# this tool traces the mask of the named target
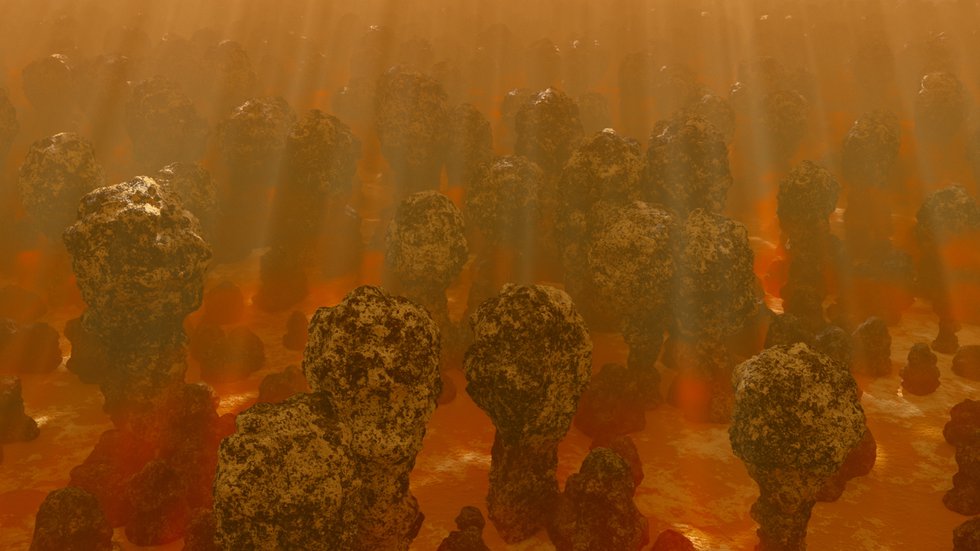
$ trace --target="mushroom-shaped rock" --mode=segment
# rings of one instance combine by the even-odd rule
[[[259,97],[247,100],[235,108],[220,126],[218,135],[220,150],[225,161],[236,177],[248,178],[249,183],[266,183],[270,185],[277,183],[274,176],[282,157],[288,136],[295,122],[295,113],[282,97]]]
[[[332,235],[333,219],[346,221],[349,217],[339,211],[344,203],[339,200],[351,191],[361,144],[346,125],[334,117],[313,109],[295,125],[286,140],[284,160],[284,177],[277,191],[272,210],[270,243],[271,249],[262,259],[262,286],[255,298],[256,305],[271,310],[278,310],[296,303],[306,295],[306,268],[322,257],[328,257],[333,263],[348,265],[359,250],[360,236],[358,231],[339,231]]]
[[[360,142],[347,125],[335,117],[318,110],[311,110],[298,121],[285,138],[285,154],[284,161],[289,191],[295,193],[301,190],[312,195],[312,200],[321,202],[340,196],[350,191],[361,147]]]
[[[483,540],[482,533],[485,526],[485,520],[480,510],[472,506],[464,506],[455,520],[458,529],[451,532],[440,544],[436,551],[490,551]]]
[[[853,365],[856,372],[861,373],[875,377],[888,375],[891,370],[891,337],[886,323],[881,318],[873,317],[863,322],[853,333],[854,343],[854,361]]]
[[[113,549],[112,538],[113,532],[95,496],[80,488],[68,487],[50,492],[42,503],[35,519],[33,540],[29,551],[109,551]]]
[[[375,97],[376,125],[383,155],[393,170],[399,195],[437,188],[439,184],[439,176],[446,154],[448,139],[449,106],[447,94],[436,80],[424,74],[404,71],[396,67],[389,70],[378,81]]]
[[[618,551],[639,551],[649,540],[647,519],[640,513],[633,500],[635,488],[629,463],[613,450],[599,447],[589,452],[582,464],[579,472],[569,476],[548,529],[549,535],[557,550],[568,551],[579,549]]]
[[[809,103],[805,97],[795,90],[783,89],[767,94],[762,100],[760,121],[764,136],[768,143],[769,150],[776,160],[784,160],[790,157],[799,146],[806,132],[809,114]]]
[[[674,309],[680,335],[694,338],[708,337],[717,339],[736,333],[757,309],[753,256],[749,243],[747,229],[741,224],[723,216],[698,209],[691,213],[680,229],[678,254],[675,269],[678,279]]]
[[[206,121],[200,117],[194,105],[175,82],[162,77],[155,77],[136,84],[133,88],[127,111],[126,127],[133,145],[133,158],[145,169],[155,170],[172,162],[195,162],[204,154],[208,130]]]
[[[358,462],[357,471],[363,486],[360,491],[363,501],[356,512],[358,518],[350,529],[357,531],[358,549],[406,549],[420,527],[422,516],[408,488],[408,477],[421,446],[428,420],[435,408],[440,389],[439,366],[439,331],[426,311],[408,299],[387,295],[381,288],[364,286],[353,290],[338,306],[318,309],[310,323],[309,337],[304,356],[303,369],[312,390],[327,396],[351,430],[350,453]]]
[[[613,129],[607,128],[582,141],[574,151],[564,167],[559,185],[560,193],[558,198],[559,212],[566,216],[581,212],[588,213],[595,204],[600,201],[626,202],[640,199],[642,194],[638,186],[643,168],[643,161],[638,141],[617,134]]]
[[[557,478],[557,446],[568,430],[576,410],[579,398],[590,377],[592,346],[584,322],[566,293],[551,287],[506,285],[498,296],[483,303],[471,319],[476,342],[465,352],[464,365],[468,394],[491,418],[496,428],[492,457],[488,506],[490,518],[505,541],[518,542],[528,538],[543,526],[558,497]]]
[[[980,345],[968,345],[960,347],[956,354],[954,355],[952,363],[952,369],[953,373],[962,377],[980,382]]]
[[[937,357],[926,343],[915,343],[908,353],[906,366],[901,370],[902,386],[905,391],[915,395],[926,395],[935,391],[940,383],[940,372],[937,366]]]
[[[24,208],[41,230],[51,238],[57,239],[68,225],[74,221],[80,200],[87,193],[105,185],[105,175],[102,167],[96,159],[92,143],[74,133],[64,132],[37,141],[32,144],[27,156],[19,171],[19,191]]]
[[[980,401],[967,399],[951,407],[950,415],[951,419],[944,427],[943,433],[946,441],[954,447],[980,439]]]
[[[659,355],[663,333],[668,323],[667,307],[668,299],[667,293],[675,273],[673,244],[674,218],[669,212],[642,202],[634,202],[615,210],[593,237],[587,251],[588,268],[599,298],[622,323],[622,331],[629,348],[628,366],[653,393],[643,399],[656,403],[659,399],[656,389],[659,379],[654,363]]]
[[[109,339],[117,334],[148,333],[162,326],[179,327],[184,316],[201,306],[203,279],[211,255],[209,245],[200,237],[198,221],[183,208],[179,198],[149,177],[141,176],[123,183],[98,189],[84,196],[79,207],[78,220],[64,232],[64,241],[73,258],[73,267],[84,299],[89,308],[85,318],[86,327]]]
[[[829,233],[829,217],[836,207],[840,186],[832,174],[825,168],[810,161],[804,161],[796,167],[780,182],[777,198],[778,203],[777,212],[781,229],[792,240],[814,241]]]
[[[230,40],[223,40],[207,52],[206,61],[214,72],[210,76],[213,80],[213,100],[218,112],[224,113],[232,109],[250,96],[257,89],[257,77],[245,48],[237,42]]]
[[[728,151],[723,136],[704,118],[694,116],[673,119],[659,123],[651,135],[644,171],[644,181],[651,199],[661,202],[683,217],[693,210],[698,208],[715,213],[720,212],[724,207],[728,190],[733,182],[728,160]]]
[[[539,92],[521,105],[517,111],[515,119],[517,139],[515,146],[515,152],[526,157],[537,164],[551,178],[556,178],[583,136],[583,129],[577,105],[573,99],[557,89],[548,88]]]
[[[462,104],[449,111],[448,130],[449,135],[446,162],[446,169],[449,185],[458,185],[467,190],[479,178],[485,167],[493,158],[493,139],[490,123],[482,113],[470,104]]]
[[[933,72],[923,76],[914,102],[916,132],[928,140],[943,142],[949,140],[962,126],[966,118],[968,107],[968,96],[962,83],[956,75],[946,72]]]
[[[1,376],[0,381],[0,444],[16,442],[24,442],[34,440],[39,434],[39,428],[34,419],[25,414],[21,382],[18,377]]]
[[[885,187],[898,158],[900,143],[900,131],[898,118],[891,112],[878,110],[864,114],[853,123],[844,140],[841,153],[841,166],[844,178],[853,185],[863,188]]]
[[[148,177],[140,176],[130,181],[98,189],[86,195],[79,206],[77,221],[65,231],[64,241],[71,256],[77,282],[88,308],[83,317],[83,329],[103,342],[114,374],[111,387],[103,386],[108,405],[124,397],[139,400],[153,394],[165,385],[182,380],[185,364],[182,358],[183,317],[200,307],[203,291],[203,281],[211,256],[211,249],[201,237],[198,222],[182,205],[174,194]]]
[[[256,549],[299,548],[323,551],[346,548],[346,523],[359,521],[353,497],[360,487],[355,474],[355,462],[348,452],[351,436],[350,428],[339,422],[335,407],[325,394],[300,394],[280,404],[258,404],[237,416],[237,431],[221,443],[213,493],[216,543],[223,549]]]
[[[529,242],[539,214],[539,192],[543,185],[543,173],[537,165],[522,156],[503,156],[495,159],[483,168],[478,177],[473,180],[467,193],[464,213],[467,223],[477,229],[493,243],[518,248]]]
[[[638,142],[620,135],[611,129],[605,129],[582,141],[576,149],[562,171],[558,189],[556,204],[554,241],[559,245],[565,276],[565,288],[573,298],[590,324],[607,321],[599,315],[601,310],[589,270],[588,258],[589,240],[605,225],[603,213],[641,199],[640,178],[642,167],[642,159]]]
[[[413,193],[399,204],[394,218],[388,227],[386,235],[385,266],[394,281],[394,289],[427,308],[440,326],[444,328],[448,325],[448,308],[445,292],[460,273],[467,259],[467,246],[462,215],[449,198],[435,191]]]
[[[865,432],[865,417],[857,396],[857,387],[852,377],[831,359],[810,349],[806,344],[770,348],[736,367],[733,377],[735,389],[735,406],[729,434],[733,451],[744,463],[760,489],[760,497],[752,507],[751,515],[759,524],[760,550],[805,549],[806,528],[817,493],[828,478],[838,471],[853,448],[858,444]]]
[[[915,233],[922,255],[919,267],[919,284],[925,296],[932,301],[934,311],[939,315],[939,333],[932,346],[937,352],[954,353],[958,347],[957,331],[958,324],[950,295],[949,282],[963,277],[962,270],[949,265],[943,250],[961,244],[965,247],[973,247],[973,241],[980,232],[980,206],[961,185],[952,185],[928,194],[917,212]]]

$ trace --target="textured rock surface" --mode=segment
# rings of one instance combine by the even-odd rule
[[[174,162],[195,162],[204,154],[208,132],[207,123],[198,114],[192,102],[175,82],[160,76],[134,84],[127,110],[126,125],[133,147],[133,157],[144,170],[157,170],[161,167]]]
[[[282,158],[288,137],[296,121],[295,113],[282,97],[260,97],[250,99],[237,106],[219,128],[218,141],[223,158],[236,175],[245,178],[270,178],[270,171],[278,170],[278,165]],[[269,180],[270,185],[277,182]]]
[[[448,97],[441,85],[431,77],[420,73],[408,72],[396,67],[389,70],[378,81],[375,97],[376,128],[381,144],[382,153],[394,172],[399,195],[437,188],[439,184],[439,173],[445,159],[449,135],[447,131],[449,119]]]
[[[201,305],[204,272],[210,259],[210,248],[199,235],[199,226],[195,218],[185,210],[177,197],[150,178],[142,176],[128,182],[101,188],[85,196],[79,208],[78,220],[65,231],[65,243],[73,257],[73,265],[83,297],[89,308],[84,319],[85,327],[103,338],[117,340],[120,335],[145,337],[158,331],[178,329],[184,316]]]
[[[916,131],[924,138],[937,141],[947,141],[961,128],[968,112],[967,94],[961,81],[953,74],[945,72],[936,72],[923,75],[920,83],[920,87],[914,102]]]
[[[539,214],[539,192],[543,185],[543,173],[537,165],[521,156],[506,156],[496,158],[489,162],[472,181],[467,193],[464,213],[467,224],[477,229],[493,243],[516,247],[530,242]]]
[[[940,383],[940,372],[937,366],[937,357],[930,349],[927,343],[915,343],[908,353],[906,366],[901,370],[902,386],[905,391],[917,395],[926,395],[935,391]]]
[[[594,448],[586,457],[578,473],[570,475],[549,526],[548,532],[558,551],[569,551],[575,549],[638,551],[649,541],[647,520],[638,510],[633,500],[635,490],[630,465],[618,453],[606,448]]]
[[[347,450],[357,463],[357,475],[362,484],[356,521],[347,529],[356,532],[357,549],[406,549],[421,525],[422,517],[415,500],[408,490],[408,478],[422,444],[427,422],[435,408],[440,389],[438,365],[440,352],[438,329],[424,310],[406,299],[389,295],[379,288],[363,286],[354,290],[338,306],[319,309],[311,320],[309,339],[304,356],[303,368],[311,389],[327,397],[352,432]]]
[[[852,377],[831,359],[813,351],[805,344],[770,348],[736,367],[733,379],[735,387],[735,407],[729,432],[733,451],[745,464],[760,488],[760,497],[751,509],[751,515],[759,524],[760,549],[804,549],[807,523],[819,489],[841,466],[865,433],[865,418],[857,396],[857,387]]]
[[[550,177],[557,176],[560,172],[583,136],[583,130],[578,108],[574,100],[559,90],[552,88],[548,88],[539,92],[521,104],[515,115],[515,125],[517,137],[515,152],[526,157],[537,164]]]
[[[88,140],[74,133],[64,132],[34,142],[20,168],[18,182],[22,204],[37,226],[49,237],[55,239],[74,221],[80,200],[88,192],[105,185],[105,175],[102,167],[95,157],[94,148]]]
[[[544,526],[557,498],[557,445],[568,431],[580,396],[590,377],[592,347],[584,322],[565,292],[541,285],[522,287],[507,285],[498,296],[483,303],[471,319],[476,342],[466,352],[464,363],[468,393],[477,405],[489,414],[496,428],[492,457],[488,503],[490,519],[506,542],[520,542]]]
[[[825,168],[815,163],[805,160],[791,171],[780,183],[777,198],[778,205],[777,212],[781,229],[792,240],[803,239],[812,240],[830,232],[829,218],[836,207],[840,186],[832,174]]]
[[[737,332],[758,308],[753,269],[753,253],[749,246],[747,230],[743,225],[727,218],[698,209],[691,213],[680,229],[678,254],[675,269],[678,279],[673,308],[679,334],[693,338],[719,339]]]
[[[650,404],[659,401],[656,389],[659,377],[654,365],[659,354],[664,332],[669,322],[669,291],[675,274],[673,239],[675,233],[674,218],[669,212],[642,202],[635,202],[613,210],[593,236],[587,250],[589,273],[600,303],[604,305],[604,312],[613,313],[620,322],[624,338],[629,346],[628,366],[643,383],[654,391],[643,397]]]
[[[347,548],[351,543],[346,537],[344,524],[357,522],[356,495],[360,487],[355,472],[355,461],[348,451],[352,435],[350,429],[338,420],[335,408],[325,394],[300,394],[280,404],[257,404],[237,417],[237,431],[221,443],[214,487],[214,512],[216,541],[222,549],[256,549],[297,548],[327,550]]]
[[[386,230],[385,266],[392,279],[392,286],[395,291],[415,301],[427,309],[442,329],[449,328],[448,306],[445,292],[461,271],[468,258],[467,246],[462,215],[449,198],[434,190],[410,195],[400,203],[393,219]]]
[[[643,163],[638,142],[620,135],[610,129],[605,129],[582,141],[566,164],[561,174],[554,205],[554,238],[544,237],[557,243],[564,272],[565,287],[591,326],[601,325],[612,330],[616,320],[608,319],[599,300],[589,267],[589,243],[607,223],[607,213],[619,214],[616,209],[641,199],[643,195],[640,185],[640,176]]]
[[[82,199],[76,222],[65,231],[64,240],[73,261],[73,267],[81,293],[88,307],[82,321],[85,331],[100,340],[107,353],[111,375],[101,381],[109,409],[123,401],[138,402],[152,399],[165,386],[181,382],[186,366],[183,356],[183,317],[201,305],[204,275],[211,257],[210,247],[200,236],[199,224],[173,193],[150,178],[142,176],[125,183],[104,187],[90,193]]]
[[[843,142],[841,157],[841,167],[844,176],[851,185],[862,187],[882,187],[886,185],[895,167],[898,158],[900,143],[900,131],[898,118],[892,112],[877,110],[863,114],[855,121],[849,130]]]
[[[728,190],[733,183],[728,161],[728,151],[722,134],[704,118],[694,117],[673,119],[659,123],[651,135],[644,171],[644,181],[651,199],[661,202],[682,217],[695,209],[703,209],[718,214],[724,207]]]
[[[76,487],[69,487],[50,492],[41,505],[35,520],[34,535],[30,551],[110,551],[113,547],[112,540],[113,532],[96,498],[84,490]]]
[[[850,479],[869,474],[873,468],[877,458],[877,443],[870,429],[866,429],[864,435],[859,443],[848,455],[840,469],[832,477],[826,481],[817,496],[818,501],[827,502],[833,502],[840,498],[844,491],[847,483]]]
[[[950,412],[950,420],[944,427],[943,433],[946,441],[954,447],[980,438],[980,401],[967,399],[953,406]]]
[[[796,150],[802,141],[807,130],[810,107],[809,103],[803,95],[797,91],[789,89],[782,89],[769,93],[762,99],[760,121],[764,137],[768,140],[769,150],[777,160],[784,160],[790,157]]]

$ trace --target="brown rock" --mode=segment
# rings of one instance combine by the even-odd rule
[[[113,532],[96,498],[81,488],[69,487],[50,492],[40,507],[35,519],[33,539],[29,551],[110,551],[113,547],[112,540]]]
[[[961,346],[954,356],[952,364],[952,371],[958,375],[971,380],[980,381],[980,345],[968,345]]]

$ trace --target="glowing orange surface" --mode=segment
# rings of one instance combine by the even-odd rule
[[[936,318],[924,304],[917,303],[899,326],[892,328],[893,375],[887,378],[860,382],[866,391],[861,401],[878,444],[878,462],[869,476],[852,480],[840,501],[815,506],[807,540],[813,550],[940,549],[947,548],[952,529],[966,518],[945,509],[941,500],[956,470],[952,447],[943,442],[942,431],[950,406],[967,397],[976,397],[980,386],[950,373],[951,356],[939,354],[942,384],[937,392],[926,397],[903,396],[897,374],[912,343],[933,338]],[[690,423],[668,405],[647,413],[647,428],[633,437],[644,463],[645,478],[635,497],[641,511],[649,518],[652,537],[670,526],[686,534],[703,550],[749,549],[755,544],[755,525],[747,513],[758,492],[739,460],[732,455],[725,426]],[[0,549],[27,549],[32,535],[34,514],[47,492],[66,485],[70,469],[83,461],[110,422],[101,410],[101,396],[96,386],[84,385],[62,367],[50,375],[23,375],[26,409],[41,424],[41,436],[34,442],[4,446],[5,459],[0,468]],[[453,519],[464,504],[484,507],[494,426],[466,395],[464,378],[458,369],[449,373],[459,391],[454,401],[437,409],[429,425],[423,449],[412,474],[412,488],[427,518],[412,548],[431,551],[454,526]],[[252,404],[262,376],[301,360],[301,353],[285,350],[280,344],[289,312],[270,314],[249,306],[244,320],[266,344],[267,367],[244,382],[217,386],[221,413],[240,410]],[[309,315],[320,305],[335,305],[354,284],[378,282],[381,255],[367,254],[359,278],[341,278],[320,286],[299,308]],[[578,469],[589,449],[590,439],[573,428],[559,449],[559,482]],[[209,287],[231,276],[250,297],[257,275],[257,254],[247,262],[219,267],[210,277]],[[595,334],[594,367],[613,361],[625,362],[626,348],[619,335]],[[552,549],[544,532],[522,544],[506,547],[489,524],[484,536],[491,549]],[[465,301],[465,289],[459,284],[450,293],[450,309],[459,317]],[[962,343],[980,342],[980,327],[967,326],[959,333]],[[120,528],[115,536],[125,549],[138,549],[127,542]],[[62,321],[78,314],[70,308],[55,316]],[[671,373],[664,370],[664,389],[669,385]],[[187,378],[196,380],[196,369],[192,366]],[[158,549],[181,549],[179,542]]]

